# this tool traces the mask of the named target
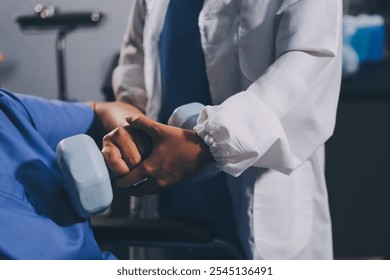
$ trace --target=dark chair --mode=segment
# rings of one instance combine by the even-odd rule
[[[94,233],[96,239],[101,248],[112,252],[120,259],[227,259],[243,259],[243,253],[231,244],[215,237],[215,233],[213,227],[209,224],[197,222],[162,219],[158,218],[150,219],[134,218],[130,218],[130,196],[123,190],[114,189],[114,201],[108,213],[95,216],[91,218],[91,223]]]
[[[91,221],[96,240],[103,249],[112,251],[119,259],[130,259],[130,248],[140,248],[149,250],[147,259],[243,259],[242,253],[232,245],[224,241],[215,238],[213,229],[211,226],[203,224],[187,223],[172,220],[154,219],[149,219],[145,220],[141,219],[115,218],[98,218],[94,217]],[[138,255],[134,258],[140,258]]]

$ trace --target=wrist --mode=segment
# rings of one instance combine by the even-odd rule
[[[96,115],[96,102],[94,101],[89,101],[85,103],[91,108],[95,115]]]
[[[201,149],[201,155],[202,161],[203,163],[208,165],[209,164],[215,163],[215,161],[209,148],[209,147],[198,134],[197,135],[195,131],[193,133],[195,134],[199,141]]]
[[[192,179],[196,181],[201,181],[215,176],[219,174],[221,170],[222,169],[218,168],[217,163],[210,149],[210,148],[202,138],[194,131],[193,131],[196,136],[198,139],[200,144],[199,144],[201,148],[199,164],[200,168],[198,170],[197,175]]]

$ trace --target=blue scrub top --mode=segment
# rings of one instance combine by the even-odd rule
[[[207,105],[211,105],[211,101],[208,78],[207,78],[205,62],[201,41],[198,20],[199,14],[203,6],[204,0],[192,0],[188,1],[178,0],[170,0],[164,24],[159,41],[159,49],[161,66],[162,88],[162,121],[166,122],[175,109],[179,106],[193,102],[198,102]]]
[[[101,252],[94,238],[92,230],[88,221],[77,216],[62,186],[62,178],[56,160],[55,147],[60,140],[75,134],[86,133],[93,123],[94,114],[90,107],[84,103],[73,103],[57,101],[50,101],[41,98],[16,94],[2,89],[0,95],[0,259],[115,259],[110,253]]]

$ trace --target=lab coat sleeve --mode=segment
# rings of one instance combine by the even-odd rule
[[[250,166],[273,169],[288,174],[292,172],[310,157],[333,134],[341,77],[340,41],[341,34],[342,0],[296,0],[286,2],[276,15],[280,18],[275,45],[275,60],[266,71],[245,90],[234,95],[218,106],[207,106],[201,113],[195,129],[209,147],[219,167],[228,174],[238,176]]]
[[[144,111],[146,106],[147,100],[144,77],[144,63],[143,40],[143,32],[146,9],[144,1],[140,0],[132,1],[127,29],[124,36],[118,66],[113,70],[112,81],[113,89],[117,100],[129,103]]]

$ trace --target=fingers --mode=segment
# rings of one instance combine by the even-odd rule
[[[125,188],[131,196],[141,197],[142,196],[155,193],[158,187],[155,181],[151,178],[145,177],[142,171],[141,173],[142,168],[136,168],[124,176],[114,181],[116,186],[121,188]]]
[[[147,117],[144,115],[140,115],[136,116],[131,116],[126,118],[126,120],[129,124],[132,127],[140,130],[144,132],[149,135],[152,139],[153,143],[154,143],[159,140],[160,135],[158,127],[160,124]]]
[[[141,196],[158,192],[161,188],[166,186],[173,182],[177,181],[176,175],[177,171],[172,173],[162,162],[168,162],[167,166],[169,166],[170,157],[168,155],[168,160],[166,159],[167,153],[165,148],[166,144],[161,147],[161,146],[166,138],[164,135],[172,135],[166,132],[167,127],[143,115],[127,117],[126,119],[130,127],[133,131],[138,131],[151,138],[150,143],[146,145],[149,151],[148,155],[143,157],[144,159],[141,163],[127,173],[121,173],[122,176],[116,179],[113,184],[120,188],[126,188],[132,196]],[[121,142],[116,139],[111,139],[110,141],[117,145],[119,150],[123,151],[123,157],[126,158],[125,153],[125,148],[129,149],[127,153],[131,155],[133,148],[140,148],[139,142],[147,142],[145,141],[138,141],[137,134],[130,131],[130,134],[133,136],[132,143],[138,145],[134,147],[125,147],[130,143],[126,141]],[[173,149],[176,149],[176,141],[172,145]],[[180,134],[179,132],[175,130],[176,134]],[[119,136],[120,131],[116,132]],[[123,139],[121,137],[117,139]]]
[[[158,182],[154,179],[153,171],[147,171],[145,166],[141,163],[140,165],[125,175],[117,179],[116,179],[114,183],[116,187],[126,188],[129,193],[133,196],[143,196],[149,194],[156,194],[159,190],[159,186]]]
[[[108,141],[103,141],[103,145],[102,152],[105,162],[108,168],[116,174],[119,175],[123,175],[129,172],[130,170],[128,166],[124,160],[123,161],[122,156],[120,150],[112,143]]]
[[[146,159],[151,153],[153,148],[153,144],[152,140],[149,135],[146,134],[146,133],[139,130],[131,127],[127,124],[124,128],[127,130],[136,146],[138,151],[141,156],[141,160]]]
[[[103,147],[102,152],[106,163],[110,170],[114,172],[118,175],[123,175],[129,172],[133,168],[139,164],[141,160],[141,156],[136,145],[133,140],[130,133],[123,127],[119,127],[103,137]]]
[[[129,167],[131,169],[138,165],[141,161],[141,156],[131,134],[128,130],[123,127],[119,127],[113,131],[116,137],[112,138],[113,143],[118,147],[121,152],[122,156],[122,157]]]
[[[139,197],[156,193],[156,190],[158,190],[155,183],[148,179],[148,180],[145,181],[139,184],[139,185],[128,187],[127,190],[130,195],[133,196]]]
[[[123,176],[115,180],[115,184],[117,187],[124,188],[128,188],[138,184],[139,183],[146,180],[145,179],[145,178],[149,178],[145,171],[144,172],[143,164],[142,164],[137,167]],[[140,184],[138,185],[140,186],[145,184],[143,183],[148,183],[150,182],[145,182]]]

